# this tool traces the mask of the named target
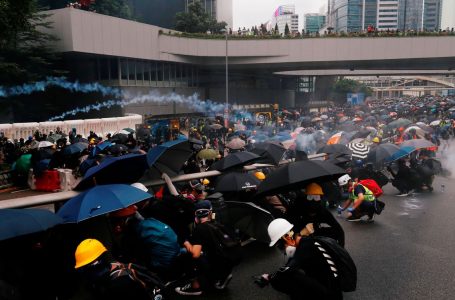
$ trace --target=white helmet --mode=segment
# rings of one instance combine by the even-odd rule
[[[347,184],[348,184],[349,180],[351,180],[351,177],[347,174],[346,174],[342,176],[338,179],[338,182],[339,186],[343,186]]]
[[[145,192],[148,192],[148,188],[143,184],[139,182],[137,182],[130,185]]]
[[[268,234],[269,236],[271,241],[269,245],[271,247],[275,245],[278,240],[292,229],[294,225],[290,223],[287,220],[280,218],[274,220],[269,224],[268,229]]]

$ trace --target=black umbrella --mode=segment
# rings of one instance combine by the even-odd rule
[[[76,154],[78,154],[82,152],[88,148],[88,144],[86,143],[84,143],[78,142],[65,147],[63,150],[63,154],[66,156],[70,156]]]
[[[107,148],[107,149],[109,153],[114,155],[118,155],[124,152],[128,152],[128,147],[122,144],[114,144]]]
[[[368,137],[371,133],[371,131],[366,129],[364,129],[357,132],[352,136],[351,135],[350,141],[352,141],[356,139],[364,139]]]
[[[395,153],[401,149],[397,146],[397,145],[389,143],[385,143],[387,144],[381,144],[370,151],[366,159],[366,161],[368,161],[377,164],[384,162],[384,160],[390,157]]]
[[[266,163],[270,163],[278,165],[287,149],[277,142],[263,142],[261,143],[256,143],[251,145],[253,145],[251,150],[249,150],[249,151],[258,155],[262,157],[263,158],[257,161],[259,162]]]
[[[229,169],[238,167],[242,167],[251,163],[252,163],[257,160],[261,157],[251,152],[237,152],[228,155],[219,161],[215,162],[209,169],[209,170],[213,170],[224,171]]]
[[[146,154],[128,154],[123,156],[113,157],[109,157],[103,160],[98,166],[88,169],[82,181],[76,186],[75,190],[81,190],[89,188],[96,185],[103,184],[126,183],[132,183],[137,182],[148,168]]]
[[[331,180],[336,178],[346,173],[343,169],[331,163],[324,161],[312,161],[309,160],[305,161],[301,161],[290,163],[277,169],[267,176],[267,178],[259,185],[258,194],[275,194],[284,191],[288,191],[298,187],[302,187],[306,184],[316,180],[320,181]]]
[[[218,221],[223,224],[239,230],[239,231],[248,235],[262,242],[269,243],[270,239],[267,230],[270,223],[274,219],[270,212],[250,202],[246,202],[226,201],[222,216]]]
[[[111,138],[110,141],[114,143],[121,144],[126,144],[128,140],[128,135],[121,133],[116,133],[118,134],[114,134]]]
[[[260,183],[260,181],[253,175],[249,173],[236,172],[232,172],[225,175],[218,177],[215,184],[215,192],[233,192],[248,191],[252,189],[257,189]]]
[[[336,154],[343,154],[350,155],[353,153],[352,152],[346,145],[340,144],[329,144],[331,145],[326,145],[320,148],[317,152],[317,153]]]
[[[342,155],[333,154],[331,155],[329,155],[329,157],[326,161],[328,162],[339,166],[346,163],[351,161],[351,157],[350,155],[340,154]]]
[[[158,173],[156,174],[151,174],[153,178],[155,176],[161,177],[160,173],[166,173],[169,175],[174,175],[180,172],[185,163],[191,156],[193,154],[190,143],[186,140],[176,140],[174,141],[166,142],[149,150],[147,154],[147,162],[150,168],[153,170],[152,173]]]

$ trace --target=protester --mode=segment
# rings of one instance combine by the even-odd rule
[[[360,221],[362,216],[368,216],[367,222],[373,221],[375,210],[375,198],[373,192],[363,185],[359,183],[357,178],[353,179],[348,175],[344,175],[338,179],[339,187],[347,188],[347,192],[349,193],[348,200],[342,205],[337,208],[338,213],[341,214],[341,212],[347,209],[349,213],[347,219],[349,221],[353,222]]]

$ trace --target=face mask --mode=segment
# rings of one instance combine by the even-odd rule
[[[307,195],[307,200],[312,201],[320,201],[321,199],[320,195]]]
[[[291,258],[295,255],[296,249],[296,247],[292,246],[288,246],[287,248],[286,246],[285,252],[287,257]]]

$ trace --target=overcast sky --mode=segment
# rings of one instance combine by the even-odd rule
[[[327,0],[233,0],[234,8],[234,28],[242,27],[251,28],[252,26],[259,25],[271,19],[272,16],[277,7],[281,5],[295,4],[297,14],[299,14],[299,28],[303,28],[303,15],[307,13],[318,13],[321,7],[325,4],[327,4]],[[455,0],[449,0],[454,2]]]

